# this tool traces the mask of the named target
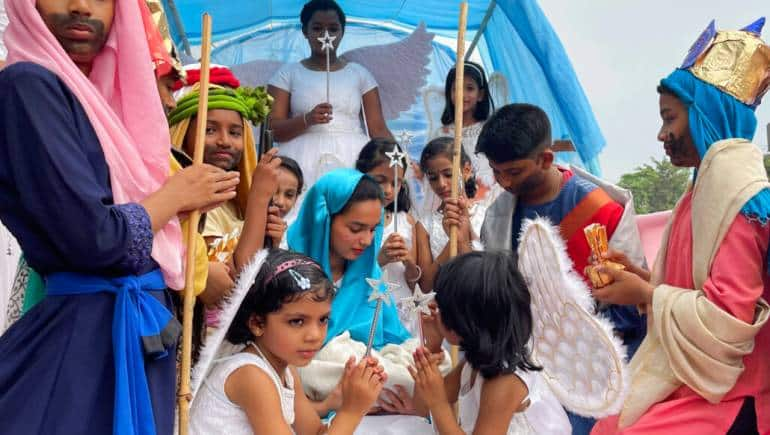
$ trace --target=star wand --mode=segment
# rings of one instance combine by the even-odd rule
[[[370,278],[366,278],[368,285],[373,289],[368,299],[369,302],[376,301],[376,305],[367,343],[366,351],[364,357],[370,356],[374,341],[377,325],[382,309],[383,303],[390,305],[391,295],[393,289],[398,288],[399,285]],[[385,287],[385,290],[381,292],[381,288],[384,283]]]
[[[413,295],[399,300],[399,304],[410,318],[416,317],[420,342],[420,346],[425,346],[425,340],[423,331],[421,314],[431,315],[431,311],[429,305],[435,298],[435,292],[423,293],[420,288],[416,285]]]
[[[323,44],[321,48],[326,54],[326,103],[330,103],[330,54],[334,47],[333,42],[338,37],[329,35],[328,30],[325,30],[323,36],[316,39]]]
[[[394,171],[394,190],[393,215],[394,233],[398,233],[398,221],[397,217],[398,211],[398,199],[400,188],[400,181],[398,171],[398,169],[402,167],[406,170],[406,166],[403,162],[407,154],[400,149],[399,145],[396,144],[391,152],[386,152],[385,154],[390,160],[389,167],[392,167]]]

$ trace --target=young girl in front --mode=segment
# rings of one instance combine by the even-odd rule
[[[477,187],[470,158],[461,148],[461,172],[463,188],[457,200],[451,199],[452,177],[452,165],[454,145],[453,139],[442,137],[431,140],[422,151],[420,162],[420,168],[429,184],[431,194],[427,196],[426,209],[422,214],[420,222],[416,225],[417,259],[423,275],[420,284],[423,289],[432,289],[435,276],[439,266],[449,259],[449,235],[451,226],[458,225],[458,253],[461,254],[480,249],[479,234],[487,208],[478,198]]]
[[[440,435],[469,434],[567,434],[572,431],[566,414],[538,373],[539,368],[533,363],[528,346],[533,328],[528,287],[518,269],[514,254],[507,252],[473,252],[456,258],[441,267],[435,282],[437,310],[432,319],[449,343],[460,346],[466,358],[443,379],[433,359],[428,357],[424,349],[415,351],[415,367],[409,369],[415,381],[415,402],[418,409],[431,414],[434,426]],[[455,416],[451,405],[458,401],[459,424]]]
[[[343,400],[329,428],[323,425],[305,394],[295,368],[309,364],[324,343],[334,290],[328,278],[319,265],[308,257],[275,248],[267,253],[263,250],[245,267],[220,319],[220,328],[209,337],[193,373],[193,394],[190,429],[194,435],[228,434],[351,434],[378,397],[385,380],[381,369],[373,359],[365,359],[356,364],[352,357],[347,361],[341,383]]]
[[[483,67],[475,62],[466,61],[464,71],[463,94],[463,120],[462,137],[463,149],[470,158],[472,167],[479,180],[479,197],[486,198],[490,194],[490,190],[495,184],[495,180],[486,158],[482,155],[476,155],[475,150],[476,144],[484,123],[494,110],[494,105],[490,94],[488,81]],[[456,71],[453,67],[448,73],[445,82],[445,107],[441,117],[442,127],[433,133],[432,137],[454,137],[455,127],[455,91]]]
[[[399,284],[393,295],[397,300],[411,295],[416,283],[420,280],[422,273],[417,263],[417,252],[413,237],[415,220],[409,213],[410,201],[405,179],[405,172],[407,165],[406,157],[399,160],[396,179],[394,167],[390,165],[390,157],[386,154],[402,148],[391,138],[376,138],[368,142],[362,150],[356,163],[356,169],[372,177],[380,186],[383,193],[385,209],[383,239],[377,258],[378,263],[389,281]],[[402,316],[402,320],[412,334],[416,335],[416,329],[410,328],[410,322]],[[398,210],[394,210],[394,200],[397,196]],[[395,221],[398,221],[398,233],[395,232]],[[399,190],[395,189],[397,179]]]

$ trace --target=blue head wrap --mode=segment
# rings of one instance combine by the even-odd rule
[[[288,231],[288,242],[290,249],[308,256],[318,261],[328,275],[332,276],[330,264],[330,243],[331,225],[333,216],[342,211],[361,180],[366,175],[353,169],[337,169],[322,176],[307,193],[297,218]],[[368,338],[376,302],[368,302],[371,289],[364,278],[380,279],[381,270],[377,262],[377,251],[380,247],[383,229],[381,222],[375,230],[375,235],[371,245],[355,260],[347,264],[341,285],[333,302],[326,342],[348,330],[352,338],[365,344]],[[411,336],[400,322],[395,304],[383,305],[375,333],[374,348],[379,349],[387,344],[400,344]]]
[[[687,70],[678,69],[661,81],[662,85],[672,91],[683,103],[688,109],[689,126],[692,138],[699,155],[702,160],[712,144],[721,140],[736,138],[742,138],[751,141],[756,130],[757,122],[753,108],[741,102],[732,96],[697,78]],[[763,189],[748,201],[741,209],[742,214],[752,219],[759,220],[764,226],[770,218],[770,190]]]

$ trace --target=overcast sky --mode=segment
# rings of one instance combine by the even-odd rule
[[[770,15],[770,3],[766,0],[699,1],[691,0],[594,0],[586,1],[564,0],[539,0],[540,5],[550,20],[566,49],[591,104],[607,142],[601,161],[605,178],[615,181],[623,174],[648,161],[652,157],[660,158],[665,155],[656,137],[660,122],[655,88],[660,80],[681,63],[689,48],[711,19],[717,19],[717,29],[739,29],[761,16]],[[763,149],[767,149],[766,125],[770,120],[770,97],[765,97],[766,103],[757,110],[759,125],[754,142]],[[770,22],[764,32],[766,42],[770,37]]]

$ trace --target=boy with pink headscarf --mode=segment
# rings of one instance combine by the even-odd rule
[[[9,23],[5,36],[8,53],[7,66],[0,73],[0,218],[19,241],[29,264],[45,278],[47,297],[0,337],[0,424],[4,433],[98,434],[171,434],[173,427],[175,392],[175,348],[179,326],[172,316],[169,289],[183,288],[183,251],[177,214],[214,207],[234,197],[239,175],[206,165],[193,165],[168,179],[169,136],[155,81],[138,1],[5,0]]]

